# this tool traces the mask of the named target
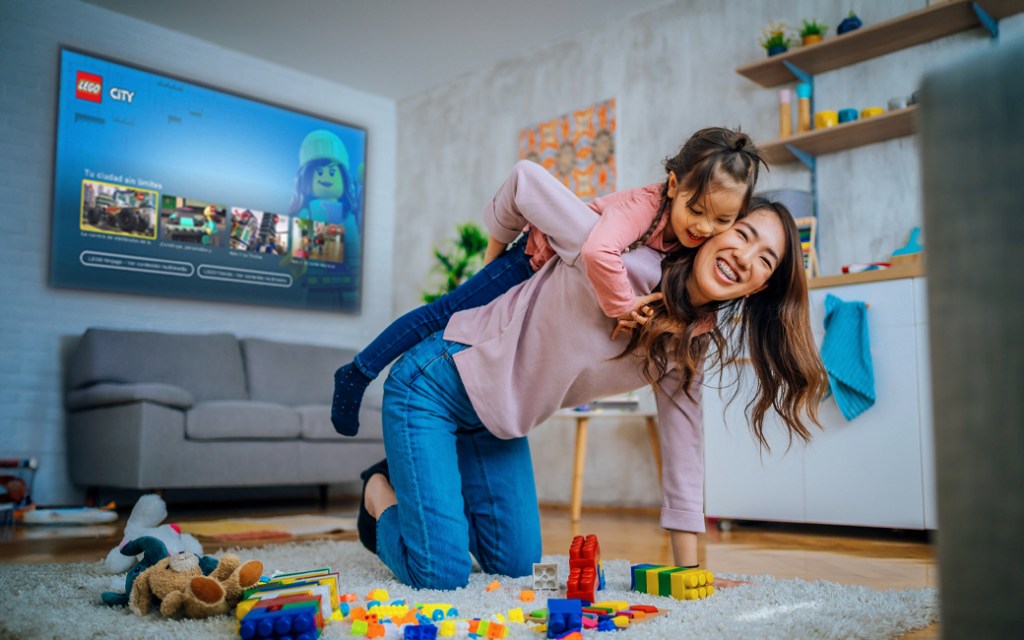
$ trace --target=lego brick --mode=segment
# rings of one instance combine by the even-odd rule
[[[533,585],[534,590],[556,590],[559,588],[558,579],[558,571],[557,564],[553,563],[533,563],[534,582]]]
[[[562,599],[550,598],[548,602],[548,615],[547,638],[561,638],[567,633],[582,630],[582,602],[577,599]]]

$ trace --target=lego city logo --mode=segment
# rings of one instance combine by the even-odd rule
[[[130,104],[132,103],[135,95],[135,93],[122,88],[112,87],[109,92],[111,98],[116,101],[126,102]]]
[[[102,101],[102,91],[103,81],[102,76],[79,71],[77,74],[76,85],[76,98],[84,100],[99,103]]]

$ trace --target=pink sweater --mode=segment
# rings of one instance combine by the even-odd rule
[[[625,340],[610,341],[610,323],[598,304],[579,258],[585,241],[600,217],[540,166],[526,161],[517,163],[512,175],[485,209],[485,221],[493,238],[509,243],[528,222],[547,236],[556,254],[538,273],[484,307],[462,311],[451,317],[444,338],[472,346],[454,357],[470,399],[484,425],[499,438],[522,437],[561,408],[574,407],[597,398],[639,388],[646,384],[639,372],[640,358],[612,359],[624,349]],[[702,415],[699,403],[689,400],[680,388],[676,369],[671,369],[655,386],[663,460],[663,505],[660,525],[667,529],[704,532]],[[642,294],[649,293],[661,278],[661,256],[651,248],[643,247],[621,256],[629,286]],[[692,393],[699,402],[699,385]]]
[[[629,282],[622,260],[622,254],[629,251],[630,246],[641,238],[654,221],[661,206],[663,183],[653,183],[645,187],[623,190],[595,200],[586,205],[602,216],[583,245],[581,254],[588,277],[596,292],[599,305],[608,317],[616,318],[632,310],[636,294]],[[679,241],[668,241],[664,235],[669,219],[667,213],[644,243],[661,252],[668,252],[681,247]],[[537,269],[554,253],[543,234],[531,234],[526,251],[533,256],[532,262]],[[550,188],[546,184],[539,184],[537,188]]]

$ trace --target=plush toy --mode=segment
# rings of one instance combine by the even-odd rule
[[[245,589],[257,583],[263,570],[262,562],[254,560],[242,564],[237,556],[230,554],[224,556],[219,562],[209,557],[200,558],[189,551],[168,555],[162,542],[156,538],[145,537],[126,544],[123,553],[134,555],[140,551],[144,559],[128,573],[125,586],[130,595],[104,593],[103,600],[108,604],[128,604],[133,612],[141,616],[147,615],[154,601],[159,603],[160,614],[166,617],[184,617],[198,619],[228,613],[237,605]]]
[[[146,537],[153,537],[163,542],[169,554],[175,554],[185,550],[201,557],[203,552],[201,544],[190,534],[182,534],[179,527],[173,524],[159,524],[168,516],[166,504],[157,494],[148,494],[142,496],[133,508],[126,524],[122,542],[108,553],[104,564],[111,573],[119,574],[128,571],[142,559],[141,553],[136,557],[122,553],[122,549],[131,541]],[[117,578],[114,588],[122,581]]]

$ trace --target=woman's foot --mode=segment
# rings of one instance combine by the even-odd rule
[[[359,427],[358,415],[363,395],[366,389],[373,380],[360,371],[352,362],[339,368],[334,375],[334,390],[331,409],[331,420],[334,427],[339,434],[353,436],[357,434]]]
[[[376,529],[377,519],[385,509],[398,503],[391,483],[386,459],[374,464],[359,475],[364,480],[363,491],[357,522],[357,529],[360,541],[370,552],[377,553],[376,544]]]

